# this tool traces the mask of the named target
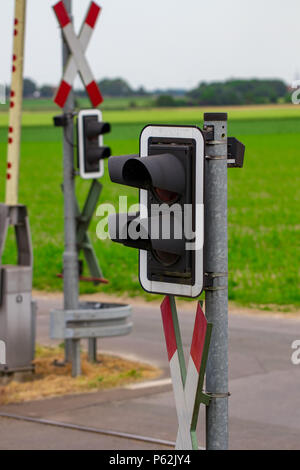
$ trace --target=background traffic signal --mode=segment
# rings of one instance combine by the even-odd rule
[[[149,292],[196,297],[201,293],[203,286],[203,243],[204,221],[203,201],[204,161],[204,136],[198,127],[179,126],[146,126],[140,137],[140,155],[130,155],[110,158],[108,164],[111,181],[140,189],[140,212],[133,214],[117,214],[109,217],[109,231],[112,240],[140,250],[139,275],[142,287]]]
[[[103,159],[107,158],[111,155],[111,151],[109,147],[103,145],[103,134],[110,132],[110,124],[108,123],[102,122],[102,115],[101,110],[93,109],[91,110],[81,110],[78,115],[77,125],[78,145],[78,166],[81,177],[85,179],[94,179],[102,177],[104,173],[104,164]]]

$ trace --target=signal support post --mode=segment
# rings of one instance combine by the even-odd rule
[[[243,166],[245,146],[234,138],[227,138],[227,113],[205,113],[203,131],[194,126],[180,126],[150,125],[145,127],[140,137],[140,154],[111,157],[108,162],[110,177],[113,182],[140,189],[140,211],[134,214],[120,214],[108,216],[109,233],[113,241],[140,250],[139,274],[141,286],[148,292],[167,294],[161,306],[163,324],[179,425],[176,448],[182,450],[198,449],[196,430],[200,404],[207,405],[207,449],[228,449],[228,443],[228,265],[227,218],[227,168],[238,168]],[[199,302],[197,311],[188,367],[186,367],[174,295],[194,298],[201,294],[203,287],[205,291],[206,318]],[[190,250],[190,238],[183,229],[178,237],[178,229],[183,227],[185,222],[189,226],[188,234],[193,234],[196,250]],[[207,363],[206,392],[202,387]],[[158,216],[153,213],[153,207],[161,204]],[[187,205],[191,208],[188,216],[184,213]],[[164,224],[167,219],[167,231]]]

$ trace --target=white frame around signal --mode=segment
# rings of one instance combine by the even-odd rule
[[[204,138],[199,128],[195,127],[155,126],[150,125],[143,130],[140,139],[140,154],[141,158],[148,156],[148,143],[150,138],[177,138],[194,139],[196,142],[196,186],[195,191],[196,203],[201,210],[196,211],[196,243],[203,248],[196,250],[195,269],[195,285],[183,285],[149,280],[147,276],[147,251],[140,250],[139,266],[140,280],[142,286],[146,291],[151,292],[174,295],[185,296],[194,298],[199,296],[203,289],[203,252],[204,230],[204,175],[205,145]],[[140,190],[140,215],[141,219],[148,217],[147,202],[147,190]]]
[[[83,130],[83,119],[85,116],[98,115],[98,121],[102,123],[102,112],[97,109],[91,109],[87,110],[83,110],[79,111],[78,116],[78,144],[79,164],[79,168],[80,176],[84,179],[98,179],[104,176],[104,161],[102,160],[99,161],[99,171],[92,173],[85,173],[84,168],[84,153]],[[103,137],[101,134],[99,137],[99,146],[103,146]]]

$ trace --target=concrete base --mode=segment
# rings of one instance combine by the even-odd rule
[[[21,383],[31,381],[35,379],[36,378],[35,373],[35,366],[33,365],[29,368],[12,371],[0,371],[0,385],[6,385],[12,382],[17,382]]]

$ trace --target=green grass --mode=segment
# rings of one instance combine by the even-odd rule
[[[294,306],[300,306],[300,285],[299,262],[300,257],[299,216],[300,192],[300,159],[297,151],[300,146],[300,108],[294,107],[229,109],[229,135],[234,135],[246,144],[245,169],[229,169],[229,297],[242,304]],[[29,207],[35,258],[34,287],[39,289],[60,290],[63,282],[55,277],[62,267],[63,235],[63,200],[60,188],[62,181],[62,157],[61,130],[51,126],[52,112],[35,113],[25,112],[23,118],[24,124],[21,163],[20,201]],[[148,123],[177,123],[202,125],[203,109],[151,109],[128,111],[107,111],[104,118],[113,123],[111,134],[106,138],[106,143],[111,145],[114,155],[138,152],[138,139],[141,129]],[[126,292],[132,295],[145,295],[138,282],[137,251],[106,241],[98,241],[96,235],[96,226],[100,219],[94,216],[90,233],[105,276],[111,283],[100,290],[121,294]],[[107,171],[102,181],[104,187],[100,201],[117,204],[119,195],[129,195],[129,204],[138,201],[138,191],[110,183]],[[0,199],[4,200],[4,183],[7,131],[7,116],[4,112],[0,117],[0,152],[2,156],[0,166]],[[77,178],[77,192],[80,202],[83,202],[90,183]],[[4,261],[10,261],[14,252],[13,243],[10,239],[6,246]],[[81,284],[81,292],[93,292],[100,289],[88,284]]]
[[[104,110],[125,110],[129,108],[147,108],[153,105],[154,98],[151,96],[134,96],[130,97],[106,97],[101,107]],[[23,102],[23,107],[24,111],[33,112],[56,111],[57,107],[53,100],[54,99],[42,98],[37,99],[31,98],[26,98]],[[89,99],[84,97],[76,98],[76,102],[77,106],[81,109],[90,107],[90,103]],[[9,104],[8,101],[5,105],[1,105],[1,110],[6,112],[9,108]]]

